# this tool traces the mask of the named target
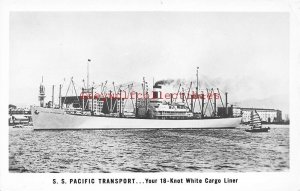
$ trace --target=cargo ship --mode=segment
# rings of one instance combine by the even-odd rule
[[[197,70],[197,79],[196,92],[191,94],[192,81],[188,93],[184,92],[179,93],[180,86],[176,95],[180,95],[180,101],[171,93],[168,100],[162,97],[162,85],[158,82],[153,85],[152,94],[149,96],[148,84],[143,77],[142,92],[133,94],[130,90],[131,85],[125,86],[119,86],[114,92],[116,96],[112,96],[112,90],[103,97],[95,95],[95,85],[89,86],[89,65],[87,72],[87,83],[81,90],[80,96],[61,97],[61,84],[59,92],[59,104],[55,107],[54,100],[54,85],[52,91],[52,101],[45,105],[45,87],[42,80],[39,90],[39,96],[40,106],[31,106],[31,111],[34,130],[73,130],[96,129],[201,129],[208,128],[212,129],[235,128],[241,123],[241,117],[233,117],[228,114],[227,92],[225,95],[225,116],[218,116],[216,104],[219,93],[212,89],[206,91],[207,95],[205,96],[204,92],[199,93],[198,78],[198,67]],[[126,86],[130,93],[130,97],[122,96],[122,91],[123,93]],[[105,84],[102,83],[100,92],[102,96],[106,91]],[[132,103],[132,107],[130,111],[125,106],[129,99]],[[68,89],[71,87],[76,91],[72,77]],[[208,106],[211,108],[211,114],[207,115]],[[196,102],[199,103],[198,107],[196,112]]]

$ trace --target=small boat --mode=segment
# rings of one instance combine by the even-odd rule
[[[266,127],[268,128],[257,128],[247,129],[244,131],[249,132],[268,132],[270,129],[270,127]]]
[[[250,127],[252,128],[244,130],[247,132],[268,132],[270,129],[270,127],[262,127],[262,123],[260,118],[259,115],[256,110],[255,110],[251,112],[251,116]]]

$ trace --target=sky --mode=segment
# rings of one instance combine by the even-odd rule
[[[82,86],[82,79],[86,77],[87,60],[91,58],[90,71],[90,81],[100,84],[106,80],[120,84],[132,81],[141,82],[143,77],[150,82],[165,79],[181,79],[187,81],[196,80],[196,68],[199,67],[200,82],[207,81],[218,86],[221,90],[228,91],[232,99],[236,102],[253,98],[262,99],[278,95],[288,95],[289,91],[289,17],[287,13],[227,12],[10,12],[10,40],[9,91],[11,104],[22,105],[38,104],[38,89],[43,75],[47,95],[46,100],[51,100],[51,86],[55,85],[56,96],[60,82],[64,84],[63,93],[65,90],[72,76],[78,88]]]

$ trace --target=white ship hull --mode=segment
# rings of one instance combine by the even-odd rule
[[[139,129],[188,129],[192,128],[193,129],[212,128],[216,129],[221,128],[233,128],[238,127],[241,121],[241,118],[228,118],[206,119],[177,120],[146,119],[126,118],[105,117],[93,116],[86,116],[66,114],[63,110],[57,109],[37,107],[32,107],[31,109],[33,124],[35,130],[57,130],[80,129]]]

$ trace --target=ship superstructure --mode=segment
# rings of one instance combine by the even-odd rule
[[[193,114],[192,112],[184,103],[180,102],[173,102],[173,98],[170,99],[170,102],[164,101],[162,98],[162,93],[161,88],[163,88],[159,85],[154,85],[153,88],[153,94],[152,98],[148,101],[146,100],[147,104],[141,104],[137,107],[138,113],[138,117],[143,117],[153,119],[189,119],[193,118]]]

